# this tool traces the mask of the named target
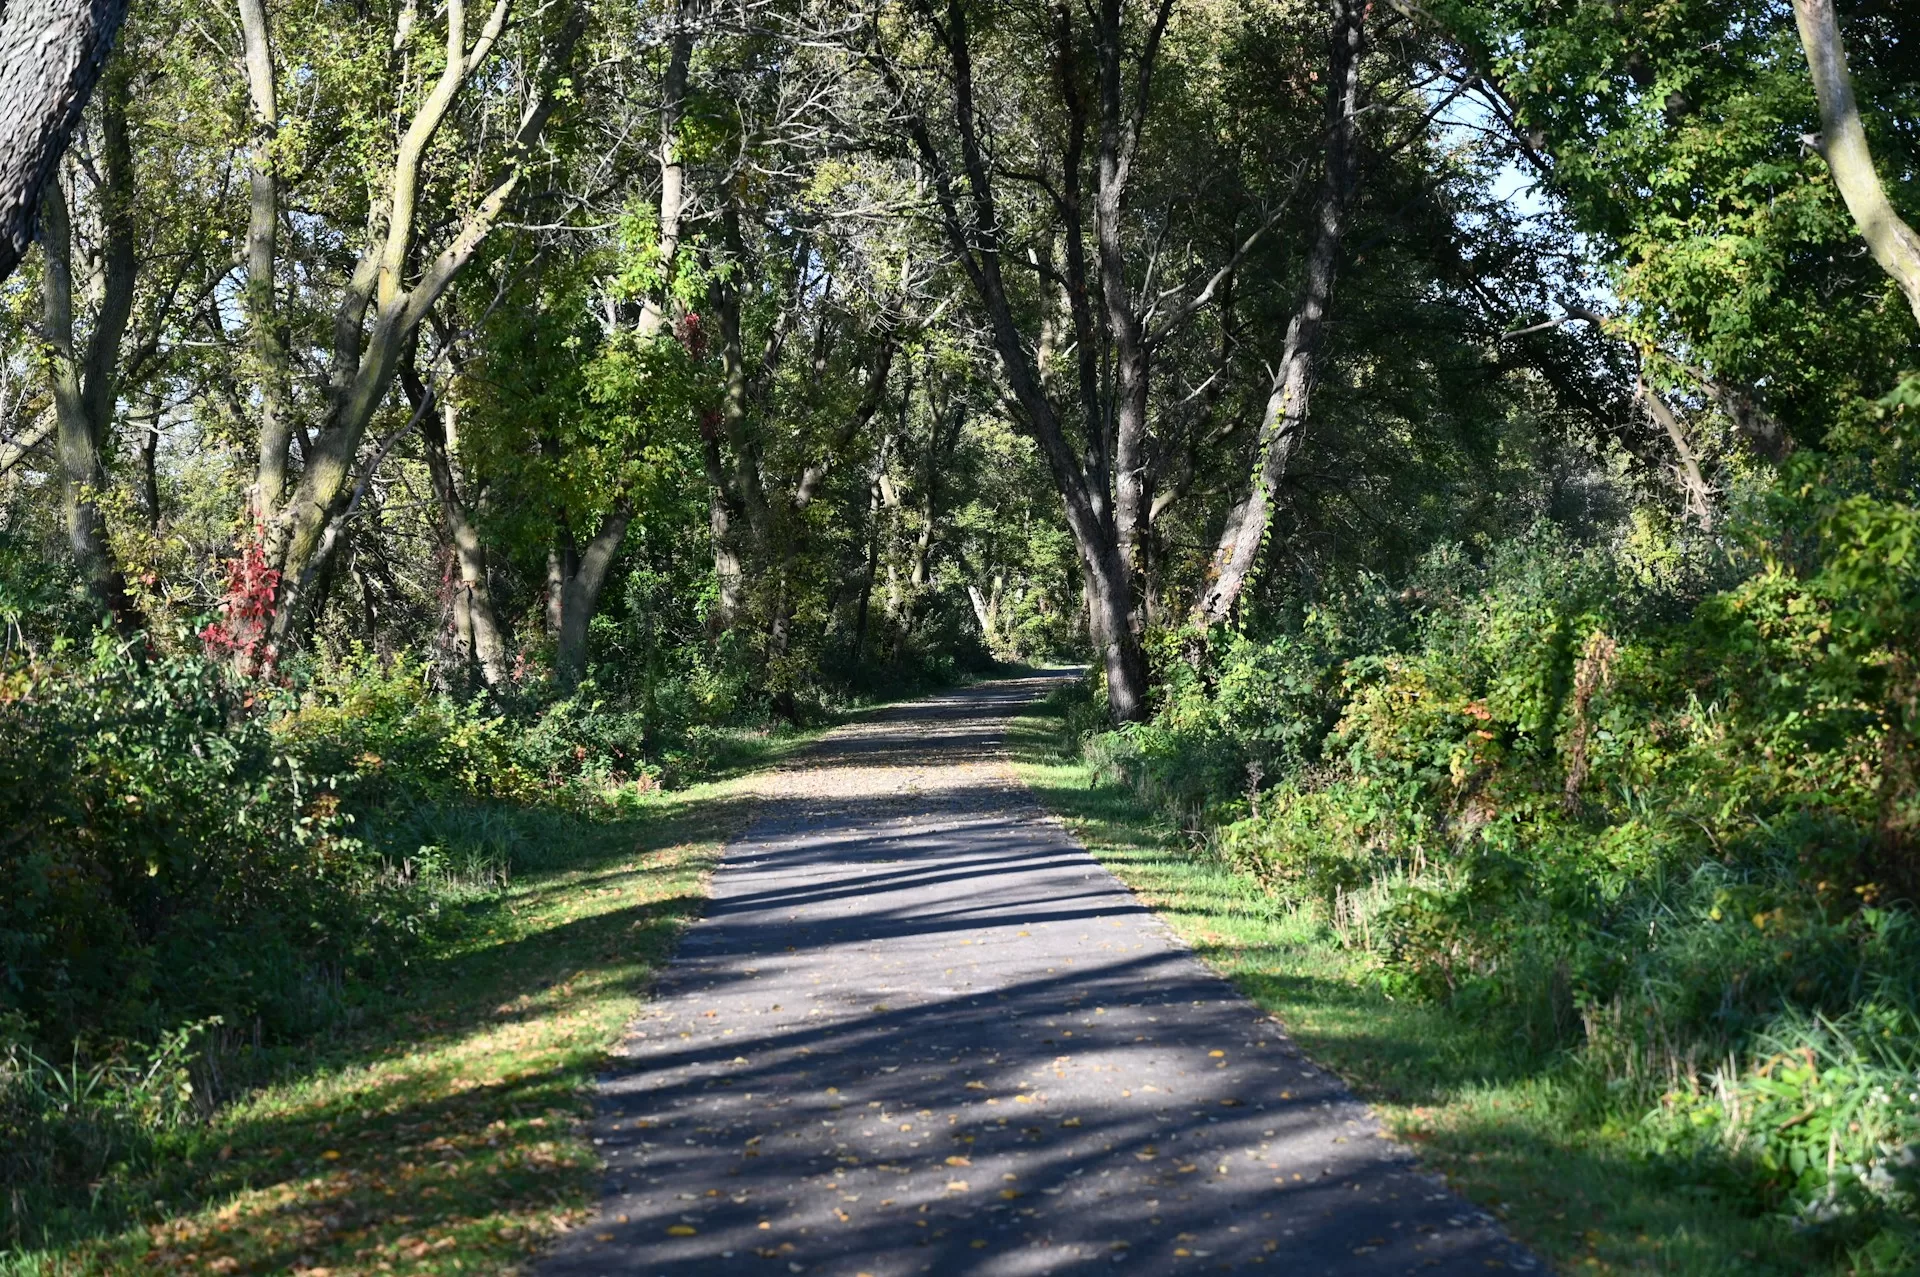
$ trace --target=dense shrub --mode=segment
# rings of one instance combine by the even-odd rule
[[[356,652],[314,665],[294,687],[241,681],[225,662],[103,636],[86,650],[60,646],[42,659],[16,653],[0,677],[0,967],[0,1166],[10,1193],[8,1230],[140,1155],[166,1127],[204,1114],[246,1081],[261,1047],[285,1046],[350,1016],[434,940],[455,934],[460,897],[499,888],[511,873],[546,861],[567,815],[603,805],[623,786],[651,787],[632,718],[572,700],[513,716],[482,700],[457,701],[433,690],[422,664]]]
[[[398,944],[421,920],[382,881],[364,847],[352,836],[329,778],[283,747],[218,666],[197,657],[146,658],[135,646],[102,638],[90,652],[13,665],[0,679],[0,887],[0,1013],[21,1015],[42,1041],[107,1051],[132,1041],[150,1042],[180,1021],[214,1015],[264,1019],[277,1031],[297,1031],[319,1017],[355,957]]]
[[[1731,1168],[1737,1197],[1831,1235],[1861,1266],[1901,1272],[1920,1262],[1915,1191],[1920,1152],[1920,794],[1920,511],[1911,503],[1914,385],[1858,408],[1745,514],[1724,555],[1654,536],[1643,522],[1610,541],[1583,544],[1548,523],[1475,556],[1441,546],[1395,591],[1363,576],[1358,587],[1257,637],[1235,635],[1206,648],[1184,634],[1164,640],[1162,694],[1151,722],[1086,738],[1088,759],[1182,820],[1288,904],[1314,912],[1367,959],[1394,995],[1428,998],[1508,1032],[1518,1058],[1563,1077],[1591,1120],[1635,1130],[1647,1156]]]

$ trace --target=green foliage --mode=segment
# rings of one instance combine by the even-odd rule
[[[1913,339],[1912,321],[1893,283],[1855,248],[1855,230],[1820,157],[1800,141],[1820,126],[1790,5],[1725,0],[1449,0],[1444,18],[1513,103],[1522,125],[1550,155],[1548,188],[1563,201],[1580,230],[1598,239],[1635,343],[1673,361],[1703,366],[1732,386],[1764,386],[1766,404],[1805,442],[1817,442],[1831,423],[1831,405],[1852,396],[1877,394]],[[1902,121],[1913,117],[1912,41],[1898,38],[1896,7],[1869,4],[1843,8],[1844,36],[1866,123],[1881,157],[1911,154]],[[1894,159],[1890,195],[1913,218],[1911,168]]]
[[[1207,846],[1291,907],[1310,910],[1371,959],[1383,988],[1503,1029],[1518,1057],[1571,1073],[1591,1123],[1620,1125],[1650,1159],[1714,1166],[1749,1210],[1788,1213],[1842,1251],[1889,1272],[1915,1258],[1911,1167],[1916,1156],[1920,933],[1914,922],[1914,649],[1920,594],[1909,467],[1912,384],[1837,427],[1831,451],[1794,461],[1775,497],[1742,528],[1746,565],[1672,557],[1637,532],[1610,544],[1583,544],[1546,523],[1476,559],[1443,545],[1395,592],[1370,581],[1259,639],[1235,634],[1196,657],[1192,638],[1165,640],[1163,694],[1152,722],[1087,740],[1087,759],[1200,831]]]
[[[6,1238],[17,1243],[30,1219],[71,1193],[73,1185],[95,1185],[132,1165],[150,1169],[165,1134],[205,1118],[215,1097],[203,1067],[205,1036],[222,1025],[218,1016],[162,1033],[154,1046],[83,1063],[76,1051],[63,1065],[41,1057],[17,1013],[9,1012],[0,1019],[0,1181],[9,1192]]]
[[[129,1041],[149,1041],[181,1021],[222,1013],[241,1023],[260,1017],[276,1033],[302,1031],[327,1015],[345,971],[355,961],[400,944],[422,919],[383,889],[375,864],[352,834],[337,797],[301,758],[283,749],[217,667],[196,658],[145,659],[135,648],[103,637],[90,652],[12,665],[0,694],[0,724],[10,747],[0,765],[0,827],[7,855],[0,859],[0,1010],[21,1014],[44,1041],[107,1051]]]
[[[82,1210],[90,1183],[145,1174],[167,1130],[199,1119],[268,1072],[291,1045],[347,1027],[408,978],[424,956],[466,935],[466,906],[498,895],[521,875],[551,869],[583,835],[582,823],[637,804],[660,784],[638,718],[582,696],[512,713],[481,699],[457,701],[433,689],[428,665],[404,656],[383,660],[362,648],[311,665],[297,688],[245,682],[216,660],[147,653],[145,642],[100,636],[88,650],[12,657],[0,675],[0,898],[0,1150],[9,1186],[5,1232],[43,1228],[60,1211]],[[682,774],[738,765],[758,755],[712,730],[684,734],[673,763]]]
[[[1443,6],[1449,26],[1465,39],[1551,156],[1549,186],[1568,206],[1577,226],[1602,241],[1635,341],[1707,369],[1733,386],[1764,386],[1769,407],[1808,443],[1821,438],[1838,399],[1881,392],[1887,367],[1912,341],[1912,322],[1891,281],[1854,249],[1855,231],[1822,161],[1800,138],[1821,129],[1790,7],[1721,0],[1543,3],[1535,0],[1471,0]],[[1901,120],[1913,114],[1909,42],[1890,34],[1893,10],[1855,5],[1844,36],[1868,126],[1883,157],[1901,155]],[[1894,182],[1895,203],[1910,202],[1910,187]],[[1831,323],[1840,306],[1848,323]]]

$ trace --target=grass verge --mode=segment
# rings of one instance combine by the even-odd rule
[[[1605,1107],[1549,1063],[1545,1068],[1487,1030],[1436,1006],[1391,999],[1384,993],[1366,956],[1344,947],[1325,923],[1279,906],[1253,879],[1194,851],[1189,840],[1122,788],[1094,785],[1055,709],[1043,704],[1015,726],[1008,743],[1018,772],[1042,803],[1209,963],[1284,1024],[1307,1053],[1345,1078],[1395,1137],[1417,1147],[1425,1164],[1507,1222],[1515,1234],[1562,1270],[1575,1273],[1800,1274],[1836,1270],[1779,1219],[1743,1215],[1712,1186],[1713,1168],[1673,1165],[1645,1155],[1635,1128],[1605,1118]]]
[[[684,927],[703,907],[705,875],[725,840],[745,822],[750,804],[738,785],[724,783],[629,803],[618,818],[543,822],[544,833],[572,835],[537,852],[541,865],[494,894],[465,903],[459,941],[414,968],[414,978],[361,1023],[205,1125],[177,1133],[161,1151],[141,1221],[70,1245],[0,1256],[0,1274],[125,1272],[352,1274],[500,1273],[514,1268],[555,1232],[583,1218],[594,1200],[598,1159],[584,1131],[591,1080]]]

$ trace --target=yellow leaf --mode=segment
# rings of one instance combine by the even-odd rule
[[[685,1237],[697,1235],[697,1230],[692,1226],[684,1224],[676,1224],[668,1227],[667,1232],[668,1236]]]
[[[330,1149],[323,1152],[320,1156],[325,1160],[339,1160],[342,1155],[339,1151]]]
[[[1215,1049],[1209,1052],[1209,1058],[1224,1058],[1224,1051]]]
[[[965,1084],[965,1089],[986,1090],[986,1086],[983,1082],[975,1081],[970,1081]]]

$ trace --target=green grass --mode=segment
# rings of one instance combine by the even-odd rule
[[[627,803],[620,816],[595,821],[546,817],[533,823],[552,843],[537,850],[543,867],[465,904],[459,940],[413,968],[412,979],[353,1030],[315,1047],[313,1057],[197,1128],[177,1133],[162,1148],[138,1222],[66,1245],[0,1257],[0,1272],[393,1273],[497,1273],[513,1268],[557,1231],[583,1219],[594,1199],[598,1159],[584,1132],[592,1079],[686,924],[704,908],[706,871],[751,807],[737,784],[719,784]]]
[[[1666,1165],[1646,1155],[1637,1123],[1620,1121],[1561,1061],[1542,1061],[1440,1007],[1390,998],[1383,992],[1373,962],[1313,917],[1283,909],[1249,877],[1211,859],[1121,787],[1094,785],[1053,710],[1042,708],[1017,724],[1009,742],[1019,775],[1089,848],[1213,966],[1286,1025],[1293,1038],[1316,1060],[1340,1074],[1377,1112],[1386,1128],[1463,1193],[1503,1218],[1516,1235],[1564,1271],[1577,1273],[1786,1274],[1845,1271],[1776,1219],[1748,1217],[1712,1187],[1716,1167]]]

